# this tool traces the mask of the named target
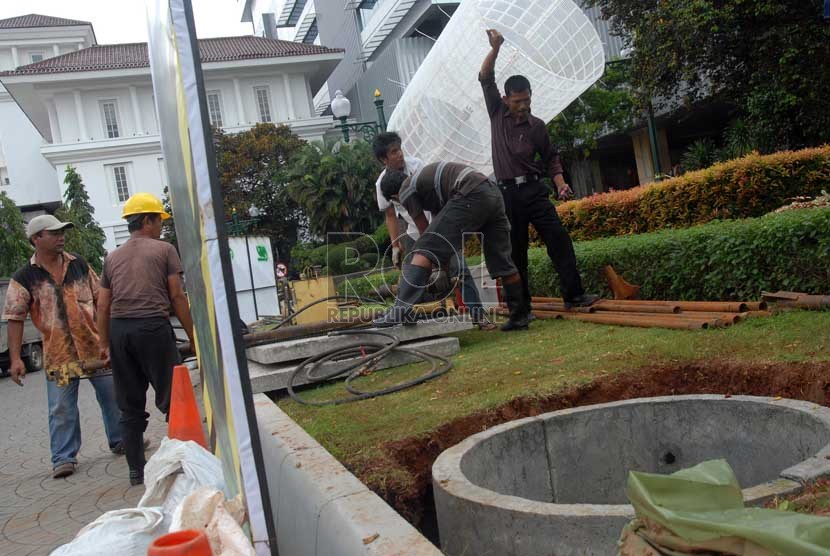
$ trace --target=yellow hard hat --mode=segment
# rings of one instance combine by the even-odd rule
[[[161,201],[155,196],[149,193],[136,193],[129,198],[126,202],[123,209],[122,216],[125,219],[131,215],[153,213],[160,214],[163,221],[170,218],[170,214],[166,212]]]

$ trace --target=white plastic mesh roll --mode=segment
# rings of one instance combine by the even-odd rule
[[[599,36],[588,18],[572,0],[463,0],[402,96],[391,117],[388,128],[402,135],[404,152],[422,159],[427,163],[442,160],[466,163],[487,174],[492,174],[490,124],[478,78],[479,67],[490,49],[485,29],[495,28],[506,37],[496,64],[496,80],[501,92],[505,81],[510,75],[523,74],[529,79],[533,90],[532,113],[547,123],[596,81],[603,74],[605,59]]]

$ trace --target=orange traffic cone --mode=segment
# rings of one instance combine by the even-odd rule
[[[179,365],[174,367],[169,415],[168,437],[178,439],[183,441],[192,440],[207,448],[206,441],[187,366]]]
[[[212,551],[208,539],[202,531],[192,530],[184,530],[166,534],[154,540],[148,548],[147,556],[177,556],[181,555],[194,556],[212,556]]]

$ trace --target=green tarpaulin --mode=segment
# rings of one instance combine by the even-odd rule
[[[687,554],[723,554],[747,556],[781,555],[786,556],[830,556],[830,518],[769,509],[744,507],[741,489],[731,468],[725,460],[712,460],[670,475],[630,472],[626,488],[627,496],[635,509],[637,518],[624,528],[620,544],[620,556],[682,555]]]

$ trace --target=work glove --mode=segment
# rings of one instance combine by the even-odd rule
[[[393,266],[397,268],[401,268],[402,251],[400,247],[393,246],[392,251],[392,260]]]

